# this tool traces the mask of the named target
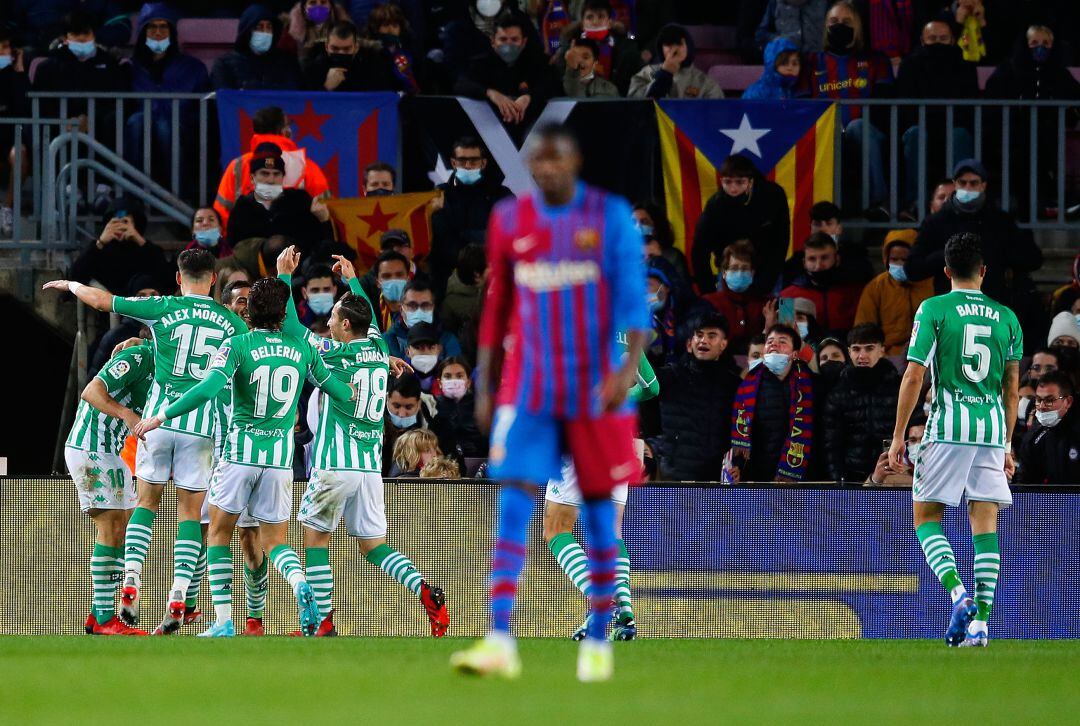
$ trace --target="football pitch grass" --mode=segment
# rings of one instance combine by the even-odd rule
[[[277,637],[205,641],[192,638],[0,637],[0,723],[152,723],[175,724],[247,723],[482,724],[681,724],[737,722],[887,723],[1047,723],[1075,721],[1080,710],[1080,641],[992,641],[988,649],[947,649],[941,641],[645,640],[616,644],[616,678],[612,683],[583,685],[574,679],[577,644],[559,640],[524,640],[519,644],[525,671],[517,682],[459,676],[449,670],[449,653],[472,642],[461,638],[444,640],[347,638],[312,640]]]

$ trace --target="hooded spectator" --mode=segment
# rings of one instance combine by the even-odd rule
[[[633,98],[663,99],[668,98],[699,98],[716,99],[723,98],[723,91],[708,75],[693,65],[695,53],[693,41],[685,27],[674,24],[670,24],[663,27],[657,37],[656,62],[646,66],[636,73],[631,80],[628,95]]]
[[[328,39],[331,26],[336,22],[346,21],[350,20],[348,12],[344,7],[331,0],[302,0],[295,4],[284,19],[285,29],[278,42],[278,47],[284,51],[296,55],[302,63],[314,56],[319,55]]]
[[[900,383],[900,376],[895,366],[885,357],[884,334],[879,326],[870,323],[856,326],[848,335],[848,351],[853,364],[844,369],[837,384],[830,392],[824,406],[822,424],[823,446],[829,477],[837,482],[862,482],[871,474],[882,451],[882,441],[890,438],[894,427]]]
[[[1036,422],[1024,436],[1018,451],[1016,481],[1028,484],[1050,484],[1073,485],[1080,484],[1080,416],[1073,410],[1075,390],[1070,377],[1062,372],[1050,372],[1040,378],[1035,389],[1035,414]]]
[[[284,52],[275,47],[282,33],[281,21],[267,6],[254,4],[246,8],[239,19],[238,31],[233,50],[216,60],[211,73],[212,85],[215,90],[229,89],[248,90],[300,90],[303,84],[302,76],[295,56]]]
[[[727,320],[728,347],[734,354],[741,354],[746,350],[752,337],[761,333],[765,327],[764,311],[768,298],[751,291],[756,272],[753,267],[754,253],[753,245],[745,240],[739,240],[725,247],[720,266],[720,273],[716,291],[703,296],[704,300],[714,307]]]
[[[865,287],[859,300],[854,323],[858,325],[870,323],[880,326],[884,332],[886,356],[905,355],[910,338],[915,313],[923,301],[934,294],[933,282],[929,278],[915,283],[908,280],[904,266],[917,237],[915,230],[895,230],[887,233],[882,250],[882,257],[886,270],[875,277]]]
[[[825,332],[847,332],[853,325],[859,299],[864,285],[848,281],[840,264],[840,258],[835,240],[829,235],[817,233],[810,236],[804,246],[804,272],[779,294],[784,298],[805,298],[813,302],[817,311],[817,321]]]
[[[235,253],[225,236],[220,217],[214,209],[209,207],[197,208],[192,218],[191,240],[184,249],[191,249],[200,248],[209,250],[218,260],[230,257]]]
[[[749,100],[788,100],[792,98],[801,72],[801,58],[794,42],[785,37],[779,37],[769,42],[765,49],[762,76],[744,92],[742,98]]]
[[[650,258],[647,270],[647,298],[651,319],[651,330],[648,335],[645,351],[651,364],[656,368],[675,361],[680,354],[679,347],[680,343],[678,333],[679,321],[678,317],[677,290],[672,281],[673,272],[670,266],[661,258]]]
[[[768,62],[768,46],[778,40],[788,41],[800,53],[818,52],[822,50],[825,17],[828,9],[828,0],[769,0],[755,35],[755,39],[759,48],[765,50],[766,66],[771,66]]]
[[[595,59],[594,73],[597,77],[613,83],[618,90],[618,95],[626,96],[632,76],[642,67],[641,53],[637,43],[626,27],[615,19],[610,0],[587,0],[582,4],[581,21],[568,25],[562,32],[559,52],[556,56],[559,62],[563,62],[577,40],[589,40],[596,44],[598,53]]]

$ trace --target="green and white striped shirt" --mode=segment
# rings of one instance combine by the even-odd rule
[[[95,377],[104,383],[109,394],[116,402],[138,414],[143,412],[154,369],[153,349],[148,342],[124,350],[116,354]],[[80,401],[72,428],[66,441],[66,447],[88,452],[119,454],[122,450],[129,432],[123,420],[109,416],[93,407],[85,401]]]

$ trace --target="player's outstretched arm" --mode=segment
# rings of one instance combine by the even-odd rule
[[[630,391],[628,396],[631,401],[636,403],[653,399],[659,395],[659,383],[656,375],[644,352],[639,357],[636,380]]]
[[[65,280],[56,280],[45,283],[42,288],[44,290],[53,289],[72,293],[84,303],[99,311],[106,312],[112,312],[113,306],[113,296],[110,292],[77,282]]]
[[[145,438],[146,433],[159,427],[167,420],[189,413],[215,398],[227,383],[228,377],[224,372],[218,369],[211,369],[208,373],[206,378],[171,404],[162,412],[151,418],[142,420],[133,428],[133,433],[141,439]]]
[[[331,256],[335,261],[332,271],[338,274],[341,278],[348,285],[351,292],[365,301],[372,309],[374,315],[374,307],[356,274],[353,264],[346,258],[340,255],[333,255]]]
[[[295,246],[289,246],[279,254],[276,263],[278,278],[285,282],[290,287],[290,295],[288,296],[286,316],[281,330],[285,333],[309,342],[313,345],[318,345],[318,337],[309,340],[310,332],[299,319],[291,292],[292,288],[292,276],[299,264],[300,255]]]
[[[889,454],[889,462],[894,471],[899,472],[905,471],[907,467],[902,460],[907,430],[907,424],[918,402],[924,380],[926,368],[917,362],[909,361],[900,386],[897,409],[892,442]]]
[[[81,395],[81,399],[99,411],[107,415],[124,421],[132,431],[140,421],[138,415],[128,408],[120,404],[110,395],[104,382],[99,378],[95,377],[87,384]]]
[[[352,384],[341,381],[332,376],[319,355],[314,354],[310,364],[309,373],[310,380],[331,398],[340,402],[347,402],[355,399],[356,391]]]
[[[644,348],[645,333],[641,330],[628,330],[626,335],[629,352],[623,361],[619,369],[612,373],[602,382],[600,394],[601,402],[605,411],[615,411],[623,404],[635,383],[635,379]]]

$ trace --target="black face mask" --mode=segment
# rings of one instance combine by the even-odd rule
[[[394,194],[393,190],[381,189],[378,189],[367,192],[365,196],[372,197],[385,196],[389,196]]]
[[[808,273],[810,279],[816,286],[828,286],[837,281],[838,269],[834,267],[826,270]]]
[[[836,380],[845,367],[845,363],[840,361],[828,361],[825,363],[819,365],[820,375],[827,380]]]
[[[328,53],[329,68],[347,68],[351,66],[353,61],[354,56],[346,53]]]
[[[830,50],[839,53],[846,53],[854,38],[854,29],[846,24],[838,23],[828,27],[827,32],[827,40]]]

